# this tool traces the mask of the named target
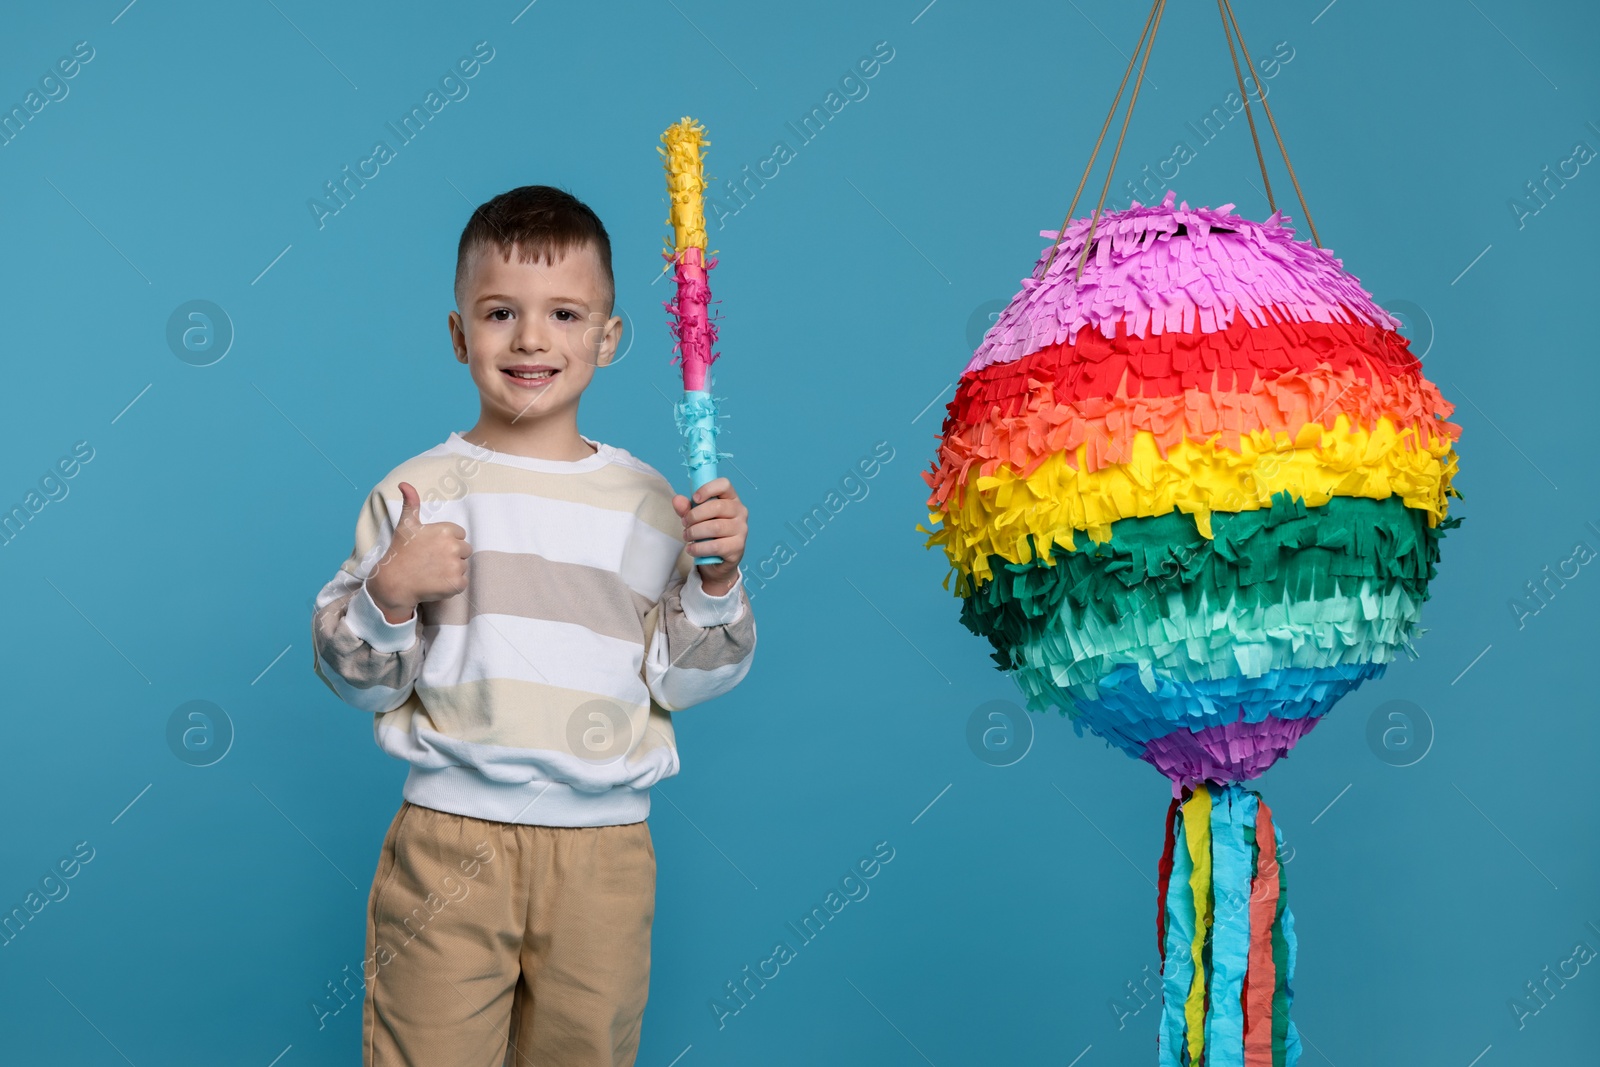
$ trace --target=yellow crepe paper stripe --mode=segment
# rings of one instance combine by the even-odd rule
[[[671,203],[669,221],[674,231],[675,252],[680,254],[689,247],[707,250],[703,197],[706,184],[703,167],[705,146],[709,144],[703,127],[686,115],[679,122],[668,127],[661,137],[664,146],[657,149],[663,157]]]
[[[1200,1063],[1204,1045],[1205,996],[1208,976],[1203,957],[1203,949],[1211,922],[1211,863],[1210,830],[1212,799],[1208,788],[1202,783],[1183,804],[1184,834],[1192,863],[1190,882],[1195,912],[1194,936],[1191,948],[1193,964],[1193,977],[1185,1008],[1190,1063]]]
[[[1084,530],[1095,543],[1111,539],[1111,523],[1121,518],[1158,516],[1177,510],[1194,515],[1199,533],[1211,538],[1211,511],[1237,512],[1269,507],[1274,494],[1285,490],[1311,507],[1324,506],[1334,495],[1385,499],[1398,494],[1409,507],[1427,512],[1430,527],[1444,519],[1458,459],[1447,436],[1430,434],[1425,448],[1417,448],[1418,429],[1399,430],[1384,416],[1375,429],[1353,428],[1342,413],[1332,429],[1308,422],[1292,442],[1286,433],[1263,430],[1241,436],[1239,452],[1187,440],[1169,449],[1164,460],[1150,431],[1136,432],[1128,461],[1090,472],[1085,461],[1086,444],[1076,450],[1077,467],[1070,466],[1065,453],[1052,454],[1024,479],[1003,462],[990,461],[945,501],[946,511],[929,511],[929,522],[944,524],[931,532],[927,545],[942,543],[952,565],[981,583],[993,576],[987,557],[994,554],[1017,564],[1032,560],[1027,535],[1032,533],[1044,565],[1053,565],[1052,546],[1073,551],[1073,530]]]

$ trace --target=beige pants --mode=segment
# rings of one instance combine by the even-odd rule
[[[648,985],[656,864],[647,822],[599,827],[548,827],[486,821],[403,802],[386,835],[369,900],[363,1067],[630,1067],[636,1059]]]

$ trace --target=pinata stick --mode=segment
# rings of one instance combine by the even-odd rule
[[[683,373],[684,399],[674,407],[675,423],[685,439],[685,461],[696,489],[717,477],[716,404],[711,392],[710,368],[718,354],[713,349],[718,331],[709,314],[710,292],[708,273],[717,261],[708,257],[703,202],[705,183],[703,164],[704,128],[687,116],[662,133],[663,148],[657,148],[664,159],[674,237],[672,250],[662,256],[675,264],[676,297],[663,305],[673,317],[671,328],[676,339],[675,350]],[[697,565],[723,562],[719,555],[694,557]]]

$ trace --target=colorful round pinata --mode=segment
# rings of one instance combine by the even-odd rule
[[[956,576],[962,623],[991,642],[998,667],[1013,674],[1033,711],[1056,706],[1074,722],[1172,779],[1158,927],[1165,988],[1160,1062],[1198,1062],[1202,1051],[1254,1048],[1259,1063],[1294,1063],[1299,1042],[1286,1017],[1295,947],[1275,851],[1281,838],[1258,794],[1240,787],[1284,756],[1348,691],[1382,672],[1413,634],[1435,569],[1456,469],[1454,408],[1424,376],[1399,327],[1328,250],[1294,239],[1279,211],[1260,224],[1221,208],[1191,208],[1168,192],[1162,203],[1100,214],[1079,275],[1090,218],[1074,219],[1048,246],[971,359],[947,408],[936,461],[927,473],[930,545],[942,544]]]
[[[1343,694],[1379,674],[1412,634],[1436,564],[1456,462],[1451,405],[1423,375],[1398,326],[1329,252],[1295,240],[1276,214],[1259,224],[1219,209],[1174,207],[1170,190],[1161,204],[1103,213],[1080,280],[1073,279],[1089,219],[1072,221],[1046,278],[1028,277],[969,362],[947,411],[936,465],[928,472],[931,544],[942,544],[958,578],[962,623],[992,642],[999,667],[1013,672],[1035,711],[1055,705],[1101,737],[1183,785],[1248,780],[1286,753]]]

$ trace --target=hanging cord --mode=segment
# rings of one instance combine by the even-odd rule
[[[1140,60],[1139,71],[1099,201],[1094,212],[1077,269],[1076,279],[1080,279],[1125,135],[1153,45],[1155,32],[1164,11],[1165,0],[1154,0],[1137,45],[1129,62],[1061,226],[1058,230],[1040,277],[1049,271],[1125,89],[1136,60]],[[1254,72],[1253,61],[1239,28],[1229,0],[1218,0],[1231,59],[1242,98],[1270,209],[1277,212],[1263,153],[1234,43],[1235,37],[1247,63]],[[1285,145],[1263,90],[1259,98],[1286,166],[1315,245],[1322,246]]]
[[[1090,224],[1076,270],[1075,283],[1080,280],[1095,233],[1097,222],[1114,174],[1116,166],[1150,55],[1163,12],[1166,0],[1156,0],[1156,7],[1148,38],[1125,116],[1096,208],[1091,217]]]
[[[1265,194],[1272,212],[1277,211],[1263,154],[1249,101],[1249,95],[1243,78],[1234,44],[1233,34],[1230,30],[1228,15],[1224,0],[1218,0],[1219,11],[1222,21],[1231,59],[1247,119],[1265,188]],[[1265,93],[1261,94],[1264,102]],[[1260,82],[1257,76],[1258,88]]]
[[[1260,95],[1260,100],[1283,158],[1308,226],[1311,231],[1313,243],[1318,247],[1322,246],[1286,149],[1267,100],[1267,94],[1263,91]],[[1246,62],[1254,72],[1254,64],[1239,28],[1229,0],[1218,0],[1223,8],[1227,22],[1231,22],[1234,37],[1238,39],[1239,47],[1243,51]],[[1251,128],[1254,137],[1254,126],[1252,121]],[[1248,97],[1245,103],[1248,110]],[[1271,202],[1269,193],[1269,207]],[[1259,143],[1257,149],[1259,155]]]
[[[1163,0],[1154,0],[1134,53],[1129,59],[1128,65],[1086,166],[1045,264],[1044,271],[1041,276],[1048,271],[1086,183],[1096,157],[1119,104],[1128,79],[1140,54],[1145,49],[1146,37],[1150,34]]]

